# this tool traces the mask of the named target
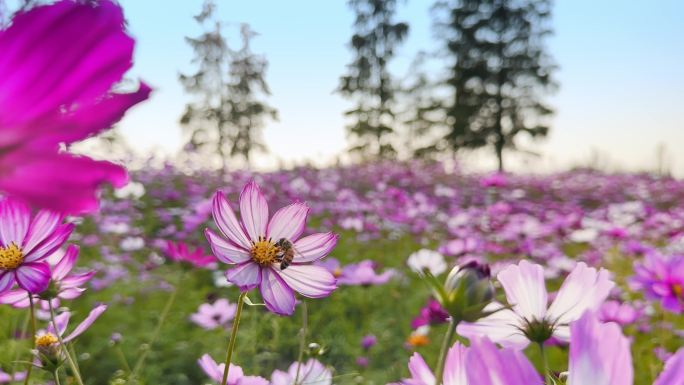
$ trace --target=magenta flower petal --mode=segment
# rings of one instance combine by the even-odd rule
[[[223,192],[219,191],[215,194],[212,207],[213,217],[217,225],[223,234],[230,240],[236,244],[247,250],[251,249],[251,244],[250,240],[245,233],[241,225],[230,206]]]
[[[62,281],[73,268],[77,260],[79,251],[79,247],[75,245],[69,245],[63,255],[57,263],[53,266],[52,273],[52,279],[56,281]]]
[[[28,293],[24,290],[19,289],[17,290],[10,290],[3,293],[0,289],[0,304],[5,304],[14,305],[18,303],[22,303],[25,300],[28,306]],[[13,278],[13,274],[6,273]],[[5,273],[0,273],[0,277],[1,277]],[[2,278],[0,278],[1,282]]]
[[[61,247],[71,234],[74,228],[74,224],[66,224],[57,229],[52,234],[33,249],[26,252],[24,262],[34,262],[39,261],[48,257],[60,247]]]
[[[242,248],[235,245],[219,236],[209,229],[205,229],[205,235],[210,244],[213,254],[221,261],[228,264],[239,264],[247,261],[251,258],[248,252]]]
[[[255,181],[252,181],[245,186],[240,195],[240,213],[245,229],[251,240],[256,241],[261,237],[265,237],[269,216],[268,204]]]
[[[14,274],[10,271],[0,271],[0,293],[4,293],[6,292],[14,285],[15,281]]]
[[[10,198],[6,198],[0,202],[0,241],[5,247],[11,243],[21,247],[26,235],[31,215],[30,209],[22,202],[18,200]]]
[[[314,265],[290,265],[287,269],[277,272],[287,285],[297,292],[306,297],[315,298],[321,298],[327,296],[336,289],[336,282],[335,278],[328,270],[323,267]]]
[[[309,209],[304,203],[293,203],[278,210],[271,219],[268,225],[266,237],[277,241],[282,238],[294,241],[299,237],[305,228],[306,220]]]
[[[33,263],[24,263],[15,270],[14,271],[14,275],[17,282],[20,287],[34,294],[38,294],[45,290],[48,286],[50,278],[50,269],[48,264],[44,262],[35,262]]]
[[[46,210],[40,210],[33,219],[29,227],[23,243],[23,248],[26,253],[30,252],[37,244],[41,242],[56,230],[63,218],[63,215],[57,212]]]
[[[271,312],[281,315],[290,315],[294,313],[295,305],[295,297],[293,291],[272,268],[266,268],[262,270],[262,276],[260,286],[260,291],[266,306]]]
[[[684,348],[680,348],[673,356],[668,359],[663,370],[656,380],[653,385],[684,385]]]
[[[296,241],[294,244],[296,251],[294,262],[299,263],[312,262],[322,258],[332,251],[337,242],[338,236],[331,232],[327,233],[318,233],[307,236]]]
[[[107,305],[99,305],[92,310],[89,314],[88,317],[77,326],[70,335],[64,338],[64,342],[68,342],[74,339],[80,335],[88,329],[103,312],[107,309]]]
[[[239,265],[231,269],[226,272],[226,279],[239,287],[241,291],[246,292],[258,286],[262,281],[262,268],[257,264],[249,262]]]

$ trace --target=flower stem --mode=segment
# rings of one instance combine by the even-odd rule
[[[543,343],[539,343],[538,345],[540,349],[540,352],[542,359],[546,382],[548,384],[553,384],[553,380],[551,374],[546,353],[546,351],[544,348]]]
[[[53,377],[55,381],[55,385],[61,385],[61,384],[58,371],[56,369],[53,373]]]
[[[55,333],[60,345],[60,350],[64,352],[65,355],[70,368],[73,373],[75,381],[79,385],[83,385],[82,378],[73,358],[69,352],[63,340],[57,324],[56,324],[54,307],[51,300],[48,300],[51,321],[55,330]]]
[[[306,341],[306,337],[308,329],[308,310],[306,301],[302,300],[301,304],[302,312],[302,328],[299,333],[300,341],[297,369],[295,378],[294,385],[297,385],[299,380],[300,371],[303,359]]]
[[[448,353],[451,342],[455,334],[456,328],[459,322],[459,321],[452,318],[444,338],[440,352],[439,359],[435,373],[436,383],[440,384],[442,381],[443,374],[445,367],[446,357]]]
[[[234,348],[236,342],[237,334],[238,329],[245,297],[247,293],[243,291],[238,298],[237,309],[235,317],[233,321],[232,329],[226,354],[225,364],[225,368],[222,380],[221,385],[226,385],[230,368],[230,365]]]
[[[36,345],[35,346],[36,323],[33,296],[30,292],[27,291],[28,296],[30,305],[29,309],[31,330],[32,349],[35,349]],[[29,364],[27,369],[27,373],[25,378],[24,385],[28,385],[32,372],[33,364]]]

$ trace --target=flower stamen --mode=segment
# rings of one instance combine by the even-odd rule
[[[58,343],[58,338],[54,335],[50,333],[46,333],[46,334],[39,335],[35,337],[35,341],[36,347],[40,348],[49,347],[53,345],[54,344]]]
[[[18,247],[13,241],[10,244],[4,247],[0,247],[0,269],[7,270],[13,270],[17,268],[21,265],[24,260],[24,255],[20,247]]]
[[[270,240],[260,237],[258,241],[253,243],[252,248],[250,254],[254,262],[255,262],[262,266],[269,266],[276,262],[277,262],[277,255],[280,249]]]

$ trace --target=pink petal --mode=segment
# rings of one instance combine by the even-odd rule
[[[62,336],[66,330],[68,326],[70,319],[71,313],[69,311],[56,315],[54,325],[51,321],[48,325],[48,332],[52,334]],[[55,323],[57,327],[55,330]]]
[[[458,385],[468,385],[466,367],[466,356],[468,348],[457,341],[449,350],[446,359],[445,369],[443,375],[443,384]]]
[[[511,385],[545,385],[540,375],[521,351],[506,349],[499,350],[492,342],[485,338],[471,340],[471,345],[466,356],[467,376],[469,384],[488,385],[498,385],[502,384]]]
[[[506,347],[517,349],[524,349],[529,343],[528,339],[518,329],[521,325],[519,315],[509,309],[499,310],[503,305],[496,302],[492,302],[484,308],[485,311],[490,312],[497,310],[496,312],[473,323],[463,322],[459,323],[457,330],[457,334],[470,339],[482,337],[486,337],[494,342]]]
[[[336,289],[335,278],[328,270],[321,266],[309,265],[292,265],[284,270],[277,272],[289,287],[295,291],[306,297],[315,298],[321,298],[327,296]]]
[[[90,271],[88,272],[71,274],[62,279],[59,285],[61,289],[68,289],[77,288],[84,285],[88,281],[95,275],[95,271]]]
[[[429,385],[433,385],[436,383],[434,374],[420,354],[416,352],[411,357],[408,364],[408,368],[411,375],[411,379],[416,381],[421,384]]]
[[[79,297],[85,290],[86,289],[80,288],[71,288],[67,289],[62,289],[58,295],[59,298],[66,300],[71,300]]]
[[[256,182],[252,181],[245,186],[240,195],[240,214],[247,233],[252,240],[257,240],[261,237],[265,237],[269,213],[267,201],[261,192]]]
[[[210,244],[213,254],[221,261],[228,264],[237,264],[245,262],[251,258],[249,252],[242,248],[233,244],[229,241],[224,239],[209,229],[205,229],[205,235]]]
[[[503,286],[509,304],[513,305],[514,311],[523,317],[528,320],[541,320],[545,317],[547,305],[547,293],[545,285],[544,273],[542,266],[523,260],[517,265],[511,265],[502,270],[496,277]]]
[[[262,269],[258,264],[251,262],[246,262],[231,269],[226,272],[226,277],[229,282],[231,282],[239,287],[241,291],[245,292],[251,290],[262,282]]]
[[[245,233],[229,204],[222,191],[217,191],[214,197],[212,208],[213,217],[217,225],[223,234],[232,242],[246,250],[251,250],[251,242]]]
[[[28,304],[29,301],[28,294],[25,290],[11,290],[0,294],[0,304],[7,304],[12,305],[18,307],[24,307],[22,306],[16,306],[16,305],[25,301]],[[13,274],[8,271],[8,275],[13,278]]]
[[[272,268],[264,268],[262,271],[262,277],[260,287],[261,294],[267,308],[272,312],[279,315],[290,315],[294,313],[295,305],[295,298],[294,293],[292,290],[280,277]]]
[[[30,208],[21,201],[11,198],[5,198],[0,203],[0,241],[4,247],[12,243],[18,246],[22,246],[28,228],[31,215]]]
[[[74,228],[74,224],[67,224],[62,226],[61,226],[56,230],[47,238],[25,255],[24,262],[34,262],[42,260],[48,257],[64,244],[70,235]]]
[[[10,271],[4,271],[0,270],[0,293],[4,293],[7,291],[14,285],[15,281],[14,274]]]
[[[79,251],[79,247],[75,245],[69,245],[67,249],[61,259],[53,266],[52,271],[52,279],[56,281],[61,281],[73,268],[76,262],[78,255]]]
[[[44,291],[48,286],[50,279],[50,269],[48,264],[44,262],[37,262],[35,263],[24,263],[14,271],[15,278],[20,287],[34,294],[38,294]]]
[[[675,354],[666,361],[664,369],[657,378],[653,385],[684,385],[684,348],[680,348]]]
[[[37,244],[41,242],[51,234],[53,233],[63,219],[63,215],[57,212],[45,210],[40,210],[33,219],[28,230],[26,237],[23,244],[23,249],[25,253],[29,253]]]
[[[107,309],[107,305],[99,305],[92,310],[89,314],[84,321],[79,324],[70,335],[64,338],[64,342],[68,342],[74,339],[80,335],[88,329],[103,312]]]
[[[304,203],[294,203],[278,210],[271,219],[268,225],[267,233],[267,237],[275,241],[276,241],[282,238],[294,241],[300,236],[304,229],[309,208]]]
[[[335,233],[330,232],[328,233],[318,233],[307,236],[298,240],[294,243],[295,251],[295,257],[294,262],[298,263],[313,262],[326,256],[336,245],[338,237]]]
[[[222,381],[223,372],[225,366],[220,368],[215,361],[209,354],[205,354],[198,360],[198,364],[209,378],[216,382]]]

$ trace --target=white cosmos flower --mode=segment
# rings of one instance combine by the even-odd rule
[[[446,271],[447,269],[447,265],[443,256],[443,255],[436,251],[427,249],[421,249],[411,254],[407,261],[408,266],[415,272],[421,274],[425,271],[429,271],[432,275],[436,276]]]

